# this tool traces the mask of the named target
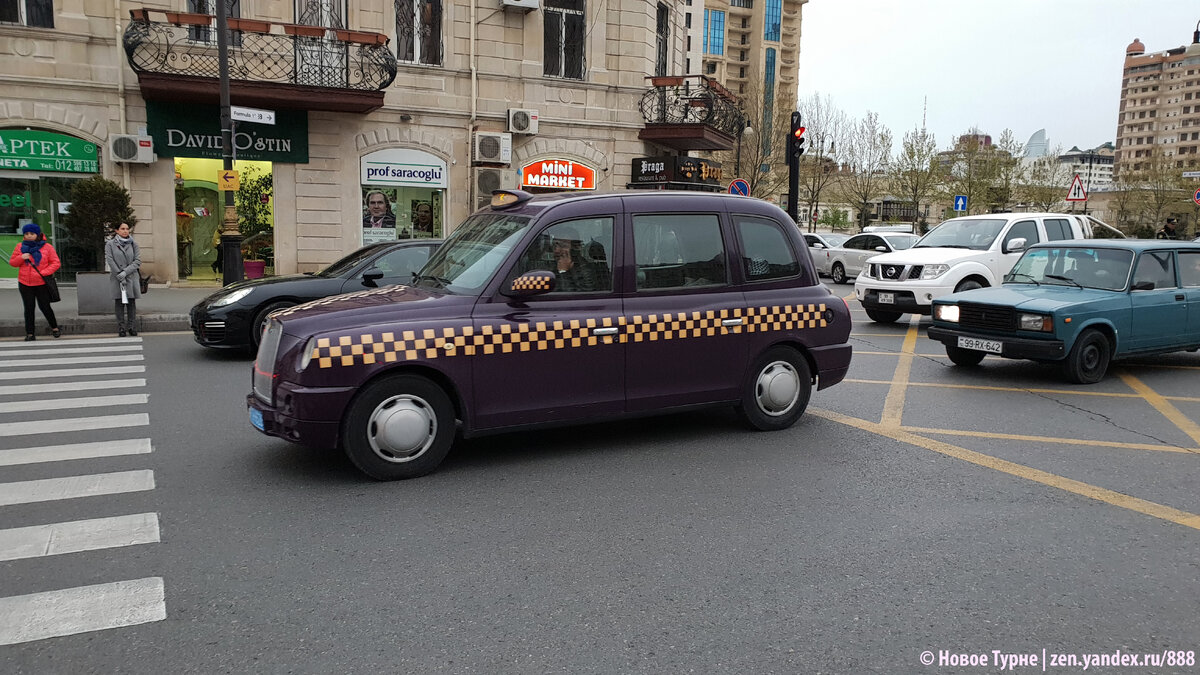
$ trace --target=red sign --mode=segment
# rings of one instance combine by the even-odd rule
[[[566,160],[549,159],[528,163],[521,168],[521,187],[530,187],[553,188],[568,190],[596,190],[595,170],[578,162]]]

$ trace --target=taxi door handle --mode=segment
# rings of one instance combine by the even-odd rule
[[[738,318],[731,319],[722,319],[722,326],[737,326],[742,325],[744,319]]]
[[[610,335],[616,335],[619,331],[619,327],[607,327],[605,328],[596,328],[591,331],[593,335],[601,336]]]

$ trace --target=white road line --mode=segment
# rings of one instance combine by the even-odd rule
[[[54,348],[17,350],[11,350],[0,353],[5,358],[21,356],[45,356],[71,354],[89,354],[94,355],[100,352],[104,353],[127,352],[140,352],[142,348],[141,344],[131,345],[116,345],[101,347],[96,346],[75,348],[68,346],[60,346],[56,344]]]
[[[95,363],[105,363],[143,361],[142,354],[134,355],[120,355],[114,356],[99,354],[88,357],[55,358],[39,359],[21,359],[0,361],[0,367],[10,368],[15,367],[40,366],[71,365]]]
[[[48,348],[52,348],[60,346],[73,346],[85,344],[98,345],[118,343],[122,345],[133,344],[138,344],[142,342],[142,337],[123,338],[114,337],[110,338],[66,338],[51,342],[43,342],[38,345],[30,345],[20,340],[9,342],[0,342],[0,349],[27,348],[37,348],[44,345]]]
[[[66,382],[0,386],[0,396],[37,394],[55,392],[68,392],[94,390],[102,390],[146,387],[146,379],[121,379],[119,380],[103,380],[79,382]]]
[[[20,380],[25,381],[37,379],[84,376],[125,374],[145,372],[145,366],[116,366],[115,367],[81,368],[1,372],[0,373],[0,380]]]
[[[142,579],[79,587],[0,599],[0,645],[15,644],[49,638],[165,620],[166,615],[164,582],[160,576]]]
[[[160,542],[158,516],[154,513],[137,514],[0,530],[0,561],[23,559]]]
[[[122,395],[100,396],[77,398],[47,399],[0,403],[0,414],[7,413],[28,412],[127,405],[146,404],[148,400],[148,394],[126,394]]]
[[[61,461],[141,454],[147,454],[153,451],[149,438],[123,440],[92,442],[23,448],[7,450],[0,450],[0,466],[8,466]]]
[[[40,420],[0,424],[0,437],[41,434],[46,433],[57,433],[140,426],[145,426],[149,424],[148,415],[144,413],[122,415],[112,415],[101,417],[73,418]]]
[[[153,472],[148,469],[131,471],[4,483],[0,483],[0,506],[51,501],[92,496],[151,490],[155,488]]]

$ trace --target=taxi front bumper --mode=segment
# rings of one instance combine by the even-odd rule
[[[275,393],[275,406],[268,405],[252,393],[247,395],[247,405],[253,426],[264,434],[312,447],[335,448],[339,445],[339,433],[342,414],[355,392],[355,388],[347,387],[313,388],[281,383]]]

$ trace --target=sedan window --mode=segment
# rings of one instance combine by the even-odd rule
[[[1134,279],[1134,283],[1150,282],[1154,284],[1154,289],[1171,288],[1176,288],[1174,261],[1171,251],[1145,251],[1139,258],[1137,268]]]
[[[1200,287],[1200,252],[1179,252],[1179,266],[1180,278],[1183,286],[1193,288]]]
[[[383,271],[386,277],[400,277],[407,278],[421,269],[428,260],[431,249],[425,246],[412,246],[393,250],[385,254],[375,261],[374,266]]]

